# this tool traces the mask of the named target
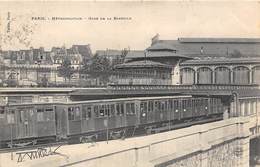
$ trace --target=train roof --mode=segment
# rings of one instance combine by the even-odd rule
[[[147,97],[141,97],[127,98],[109,99],[96,100],[78,101],[60,102],[45,102],[31,103],[13,104],[9,104],[9,106],[13,106],[30,105],[49,105],[53,104],[54,105],[71,104],[91,103],[102,103],[109,102],[114,101],[112,102],[124,101],[145,100],[163,99],[174,98],[174,99],[179,98],[184,98],[193,97],[190,95],[183,95],[179,96],[165,96]]]

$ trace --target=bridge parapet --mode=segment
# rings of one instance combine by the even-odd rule
[[[23,163],[27,165],[43,165],[47,162],[48,166],[58,166],[77,165],[94,167],[95,166],[123,166],[127,167],[140,166],[154,166],[158,167],[171,166],[176,166],[191,167],[199,166],[204,167],[210,166],[213,164],[217,164],[220,166],[240,166],[242,167],[249,166],[249,138],[250,117],[238,117],[216,122],[194,126],[177,130],[141,137],[131,138],[121,141],[115,140],[108,143],[102,142],[91,148],[86,144],[67,146],[60,148],[60,150],[67,158],[57,156],[47,157],[49,158]]]

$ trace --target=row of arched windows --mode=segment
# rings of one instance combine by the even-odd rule
[[[213,70],[207,67],[202,67],[197,69],[196,73],[195,70],[191,68],[182,68],[180,71],[180,80],[181,84],[232,84],[249,84],[251,83],[250,78],[250,72],[249,68],[242,66],[237,66],[239,67],[234,67],[232,71],[228,68],[226,67],[218,67]],[[260,66],[257,66],[252,68],[252,83],[260,83]]]

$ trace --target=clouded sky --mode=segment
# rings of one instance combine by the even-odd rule
[[[144,49],[150,45],[152,37],[158,33],[161,39],[176,39],[179,37],[234,37],[260,38],[260,3],[256,2],[193,2],[178,1],[176,2],[40,2],[36,3],[30,2],[0,2],[0,25],[1,43],[2,49],[24,49],[33,46],[34,48],[42,46],[48,50],[53,46],[60,46],[64,45],[69,48],[72,44],[90,44],[93,50],[110,48],[111,49],[121,49],[129,46],[131,50],[140,49]],[[71,20],[53,20],[52,17],[68,18]],[[129,19],[118,20],[114,20],[114,17],[123,17]],[[46,20],[33,20],[32,17],[40,17]],[[81,20],[76,20],[72,18],[81,18]],[[95,18],[99,20],[89,20]],[[105,18],[105,20],[100,20],[100,18]]]

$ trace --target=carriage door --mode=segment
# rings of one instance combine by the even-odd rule
[[[35,136],[35,128],[36,130],[35,123],[35,118],[34,109],[32,108],[20,108],[22,109],[18,109],[18,125],[17,130],[18,128],[17,134],[18,138],[22,138],[33,137]]]
[[[141,102],[140,105],[140,124],[146,124],[147,122],[147,113],[148,115],[147,110],[147,102]]]
[[[66,113],[67,108],[64,106],[55,106],[55,113],[56,129],[56,133],[58,138],[66,138],[67,134],[67,111]]]

